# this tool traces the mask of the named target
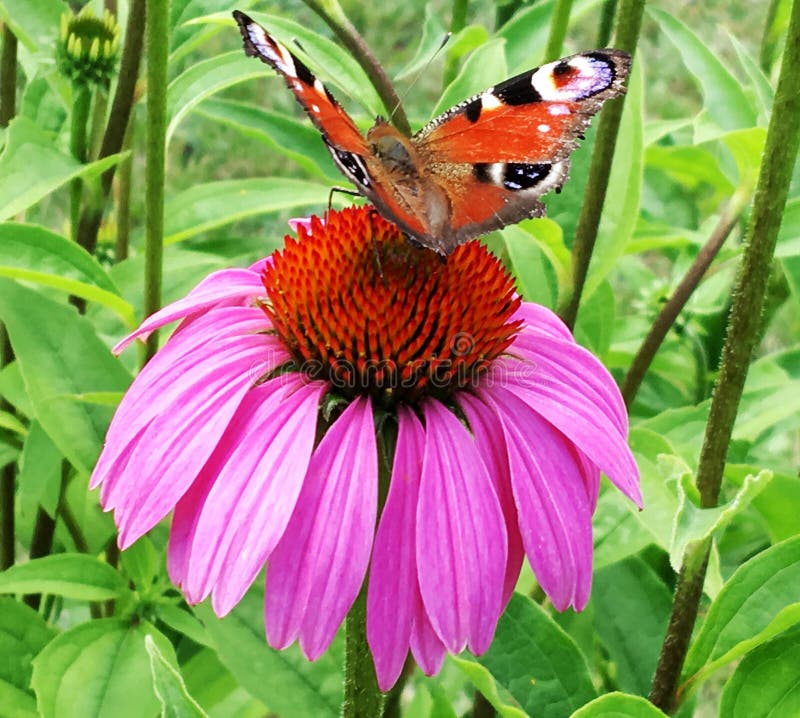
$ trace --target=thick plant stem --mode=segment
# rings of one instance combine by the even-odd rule
[[[17,38],[6,24],[3,28],[3,38],[2,55],[0,59],[0,127],[6,127],[16,113]]]
[[[572,249],[573,285],[571,295],[565,307],[559,312],[561,317],[570,328],[574,327],[596,239],[609,179],[616,141],[624,105],[624,98],[616,98],[607,102],[601,114],[581,212]],[[614,42],[614,47],[634,54],[640,31],[645,0],[621,0]]]
[[[626,405],[629,409],[658,350],[678,316],[700,282],[737,222],[744,205],[743,198],[734,197],[724,210],[721,218],[670,299],[665,303],[634,358],[622,383],[621,392]]]
[[[130,155],[120,163],[118,179],[118,194],[116,206],[116,220],[117,230],[115,246],[115,261],[120,262],[128,258],[130,239],[130,205],[132,185],[132,176],[133,162],[132,155]],[[128,124],[123,145],[124,150],[131,151],[133,146],[134,124],[131,120]]]
[[[697,484],[703,508],[717,505],[727,452],[748,369],[761,330],[761,313],[775,247],[800,141],[800,74],[796,71],[800,58],[800,0],[793,1],[783,60],[764,150],[742,264],[738,275],[722,357],[719,376],[710,406],[709,417],[698,467]],[[653,703],[664,710],[671,710],[676,702],[677,688],[699,600],[699,592],[694,605],[673,603],[672,615],[657,667],[650,698]],[[690,561],[691,548],[685,557],[675,597],[690,593],[686,585],[702,585],[705,575],[705,562]],[[679,620],[686,615],[692,620]]]
[[[147,46],[147,97],[145,191],[146,212],[144,314],[148,316],[158,310],[161,304],[165,175],[165,141],[167,122],[166,110],[167,90],[167,72],[169,41],[169,0],[147,0],[147,19],[146,24]],[[148,359],[155,354],[158,344],[157,332],[148,337],[145,354]]]
[[[389,77],[362,37],[349,20],[337,0],[304,0],[305,4],[318,14],[331,28],[336,36],[350,52],[368,76],[382,101],[389,118],[400,131],[410,136],[411,129],[400,99]]]
[[[563,44],[566,36],[572,5],[572,0],[556,0],[550,25],[550,30],[544,57],[545,62],[549,62],[560,58],[563,53]]]
[[[378,688],[372,657],[367,643],[366,630],[366,580],[364,586],[346,618],[346,646],[344,699],[342,707],[342,718],[380,718],[383,712],[384,696]]]
[[[87,126],[91,108],[92,92],[89,86],[82,84],[73,87],[73,103],[71,119],[70,142],[70,150],[74,158],[83,164],[87,159],[88,137]],[[83,180],[78,178],[73,180],[70,185],[70,204],[71,232],[73,240],[77,241],[82,192],[83,192]]]
[[[136,82],[138,77],[144,39],[146,0],[130,0],[128,19],[120,64],[118,82],[98,156],[99,159],[118,153],[121,148],[133,105]],[[105,202],[109,193],[114,173],[113,167],[102,174],[100,196],[99,201],[86,206],[80,216],[78,231],[78,243],[89,252],[93,254],[97,243],[97,236],[102,219]]]
[[[614,20],[618,4],[618,0],[604,0],[598,32],[597,46],[602,48],[608,46],[613,29]]]

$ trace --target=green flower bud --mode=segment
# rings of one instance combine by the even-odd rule
[[[114,75],[118,57],[120,29],[114,16],[107,9],[101,19],[96,16],[87,5],[78,14],[66,13],[62,16],[58,43],[56,49],[56,60],[59,71],[75,85],[96,85],[107,84]]]

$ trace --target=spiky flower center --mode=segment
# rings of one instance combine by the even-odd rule
[[[487,248],[474,241],[461,246],[443,262],[434,252],[413,247],[399,229],[368,207],[327,213],[324,220],[314,217],[308,227],[299,226],[297,239],[287,237],[284,249],[273,254],[263,278],[268,300],[263,306],[280,337],[292,353],[298,368],[312,377],[326,379],[345,396],[368,394],[389,407],[399,401],[414,401],[426,395],[444,397],[475,382],[493,360],[511,344],[520,324],[510,319],[521,302],[514,292],[513,280]]]

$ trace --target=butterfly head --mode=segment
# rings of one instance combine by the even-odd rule
[[[388,171],[408,176],[417,174],[418,161],[414,148],[406,137],[386,121],[379,118],[377,122],[367,133],[367,142],[372,152],[381,162]]]

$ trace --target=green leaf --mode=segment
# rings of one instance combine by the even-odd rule
[[[724,686],[720,707],[720,715],[726,718],[781,718],[800,715],[800,681],[797,676],[800,663],[800,626],[795,628],[755,649],[744,658]]]
[[[32,701],[33,695],[29,688],[32,671],[32,658],[42,650],[56,633],[38,613],[23,603],[7,597],[0,597],[0,667],[0,707],[6,705],[2,700],[3,693],[2,686],[6,687],[10,694],[16,689]],[[23,705],[27,702],[22,698]],[[2,715],[7,715],[3,709]]]
[[[616,667],[616,677],[619,687],[626,692],[646,696],[649,692],[670,613],[672,593],[649,565],[639,557],[631,557],[625,560],[596,571],[591,599],[595,606],[595,629]]]
[[[4,718],[38,718],[39,715],[36,709],[36,702],[34,697],[28,693],[0,679],[0,706],[2,706],[2,714]]]
[[[72,294],[101,304],[116,312],[131,328],[135,323],[133,307],[119,296],[119,292],[105,271],[93,257],[77,244],[42,227],[15,223],[0,224],[0,276],[22,279],[58,289],[67,294]]]
[[[666,714],[661,711],[647,700],[638,696],[633,696],[615,692],[604,695],[590,702],[572,714],[571,718],[667,718]]]
[[[557,303],[559,284],[556,271],[549,257],[537,240],[539,234],[550,234],[543,242],[554,242],[554,234],[560,239],[561,232],[559,227],[551,222],[544,223],[532,220],[508,227],[500,234],[516,281],[517,290],[526,301],[535,302],[548,307],[555,307]]]
[[[227,100],[215,99],[204,102],[197,110],[198,114],[234,128],[249,137],[259,140],[274,150],[291,159],[308,172],[313,175],[336,181],[342,181],[342,175],[335,166],[318,130],[305,119],[297,119],[283,114],[244,103]]]
[[[244,218],[267,213],[316,205],[319,212],[326,208],[330,187],[302,180],[274,178],[264,179],[226,180],[198,185],[188,189],[167,201],[165,213],[165,243],[173,243]]]
[[[426,68],[442,44],[446,29],[442,21],[442,13],[429,4],[425,8],[425,18],[423,23],[418,46],[414,56],[394,78],[395,82],[409,77],[413,80],[416,76]],[[452,50],[454,38],[450,38],[447,44],[448,51]]]
[[[592,520],[594,539],[594,566],[596,571],[637,553],[650,544],[654,543],[654,538],[651,532],[647,531],[623,498],[615,491],[605,491],[600,497]]]
[[[234,85],[263,75],[265,66],[259,62],[255,62],[241,51],[236,50],[191,64],[189,68],[172,81],[168,86],[167,107],[168,123],[166,141],[169,142],[178,124],[193,108],[212,95]]]
[[[800,536],[795,536],[760,553],[739,567],[727,582],[710,607],[707,616],[688,653],[684,669],[684,677],[696,683],[718,667],[732,660],[800,621]]]
[[[465,655],[460,656],[451,656],[450,661],[460,668],[473,684],[494,708],[497,714],[503,718],[526,718],[527,714],[511,703],[516,702],[499,683],[489,670],[474,659]]]
[[[124,158],[123,154],[114,155],[88,164],[81,164],[74,157],[58,151],[51,136],[39,128],[29,119],[18,115],[9,125],[6,147],[0,157],[0,221],[4,221],[32,206],[64,184],[77,177],[89,178],[96,176]]]
[[[160,561],[159,556],[152,542],[147,536],[143,536],[127,549],[121,553],[121,563],[125,572],[140,592],[146,592],[155,581],[159,573]]]
[[[32,517],[40,506],[50,517],[55,517],[60,491],[63,458],[61,453],[53,443],[38,421],[33,421],[23,448],[20,471],[18,477],[18,500],[21,513]]]
[[[57,303],[34,291],[9,280],[0,279],[0,318],[6,325],[28,393],[40,423],[61,452],[78,469],[88,476],[99,454],[112,412],[110,407],[82,402],[74,397],[88,392],[103,391],[123,391],[131,380],[130,375],[97,336],[92,325],[85,317],[79,316],[73,307]]]
[[[263,625],[263,593],[257,588],[250,590],[233,612],[223,619],[218,619],[207,605],[196,606],[196,613],[203,621],[216,646],[220,660],[252,695],[264,702],[274,714],[283,716],[339,717],[342,696],[342,681],[343,645],[337,640],[320,659],[311,664],[302,656],[297,646],[281,651],[275,651],[266,644]]]
[[[55,554],[45,557],[31,560],[26,563],[16,564],[0,574],[0,593],[46,593],[80,600],[97,601],[117,598],[126,588],[125,582],[115,569],[91,556],[84,554]]]
[[[515,592],[498,624],[494,640],[486,654],[475,660],[486,668],[498,684],[510,693],[527,713],[538,718],[562,718],[596,696],[589,674],[585,658],[573,641],[542,608],[527,598]]]
[[[772,477],[772,472],[764,470],[755,476],[747,476],[742,487],[731,501],[717,507],[704,509],[699,508],[687,497],[696,491],[691,473],[684,473],[679,484],[679,507],[675,519],[675,528],[670,549],[670,561],[675,571],[679,570],[684,555],[690,543],[704,540],[728,524],[738,514],[748,506],[751,502],[768,484]]]
[[[776,255],[780,257],[796,257],[800,256],[800,198],[794,198],[787,201],[779,231],[776,249]]]
[[[722,63],[714,52],[708,48],[708,43],[697,36],[683,23],[671,15],[660,9],[648,7],[650,14],[659,24],[664,33],[676,47],[686,67],[699,83],[704,99],[704,106],[709,116],[724,130],[732,130],[752,127],[756,125],[756,112],[752,103],[742,88],[742,84]]]
[[[66,4],[61,0],[0,0],[0,18],[4,23],[8,23],[15,36],[31,51],[46,48],[50,49],[54,46],[59,29],[61,14],[67,10]]]
[[[194,718],[207,715],[196,701],[189,694],[182,676],[176,666],[164,656],[156,644],[151,635],[146,635],[144,641],[149,658],[154,690],[162,708],[161,714],[162,718]]]
[[[139,718],[158,715],[159,704],[154,691],[150,670],[150,661],[145,645],[145,637],[152,634],[162,651],[172,651],[169,642],[150,625],[129,626],[126,622],[114,619],[100,619],[77,625],[57,637],[35,658],[32,684],[37,695],[40,714],[44,718]]]

